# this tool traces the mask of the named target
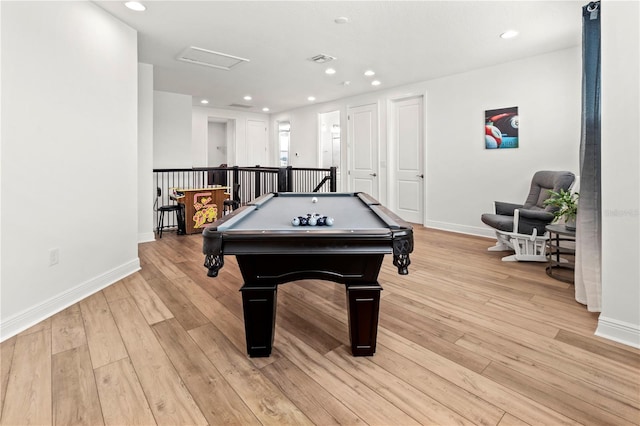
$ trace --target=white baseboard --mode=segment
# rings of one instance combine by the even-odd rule
[[[604,317],[600,315],[595,335],[633,347],[640,349],[640,326],[635,324],[628,323],[613,319]]]
[[[54,297],[39,304],[25,310],[7,319],[0,324],[0,341],[3,341],[21,332],[47,318],[65,309],[75,303],[135,272],[141,269],[139,258],[136,258],[105,273],[89,280]]]
[[[433,228],[441,230],[465,234],[476,236],[480,236],[487,237],[495,239],[495,231],[487,227],[478,227],[468,226],[452,223],[436,221],[429,220],[425,225],[425,227]]]
[[[138,243],[142,243],[151,242],[155,241],[155,233],[153,232],[147,232],[143,233],[138,233]]]

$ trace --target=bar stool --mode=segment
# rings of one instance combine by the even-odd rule
[[[180,215],[182,206],[178,204],[173,205],[166,205],[158,207],[159,217],[157,230],[159,238],[162,238],[162,234],[164,226],[164,218],[165,212],[169,213],[172,212],[176,212],[176,220],[180,223]]]
[[[223,210],[225,215],[231,212],[239,207],[239,191],[240,185],[236,182],[233,186],[233,190],[230,198],[223,201]]]
[[[184,215],[184,206],[180,203],[176,204],[163,205],[157,208],[157,212],[159,212],[158,219],[157,229],[158,237],[162,239],[162,234],[164,227],[164,219],[165,213],[176,212],[176,219],[178,228],[177,233],[178,235],[182,235],[186,234]],[[159,204],[158,201],[162,195],[162,191],[160,187],[157,187],[157,196],[156,200],[154,204],[154,209]],[[172,196],[169,197],[176,202],[176,199]]]

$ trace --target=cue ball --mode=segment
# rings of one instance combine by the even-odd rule
[[[311,201],[313,202],[311,203],[317,203],[318,201],[317,197],[312,197]]]
[[[296,218],[293,218],[291,222],[293,226],[298,226],[300,225],[300,221],[299,218],[295,217]]]
[[[327,217],[325,221],[326,225],[328,226],[332,226],[334,223],[334,218],[330,217]]]

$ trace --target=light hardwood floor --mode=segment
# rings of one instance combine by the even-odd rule
[[[415,229],[415,246],[409,276],[399,276],[387,256],[378,280],[383,287],[376,356],[355,358],[350,355],[344,287],[330,282],[304,281],[279,286],[274,352],[270,358],[249,359],[246,355],[240,293],[241,279],[234,257],[228,256],[218,278],[208,278],[202,265],[201,236],[165,233],[160,241],[140,245],[141,271],[106,288],[1,344],[0,424],[172,425],[203,424],[359,424],[408,425],[412,424],[553,425],[563,424],[618,425],[640,424],[640,351],[593,336],[598,318],[573,300],[573,286],[547,277],[544,264],[500,262],[502,254],[486,252],[491,240],[421,228]]]

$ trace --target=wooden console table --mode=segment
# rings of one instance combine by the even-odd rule
[[[554,224],[546,226],[546,230],[550,235],[547,244],[547,257],[549,264],[546,268],[546,274],[555,279],[569,283],[574,283],[575,257],[575,238],[576,234],[575,230],[570,230],[566,228],[564,224]]]
[[[223,214],[223,206],[224,200],[228,198],[228,187],[217,186],[213,187],[192,189],[177,189],[176,191],[185,195],[175,197],[178,203],[183,204],[185,212],[184,216],[186,224],[186,234],[201,233],[203,229],[220,218]]]

